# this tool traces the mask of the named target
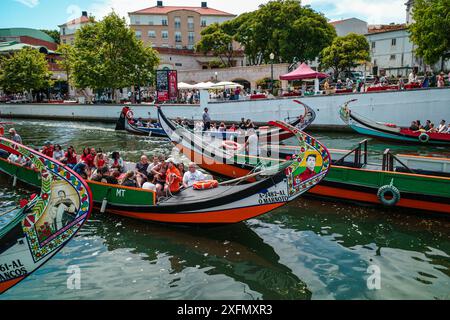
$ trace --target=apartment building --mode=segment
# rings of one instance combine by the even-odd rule
[[[200,7],[172,6],[164,6],[162,1],[158,1],[156,6],[129,13],[130,21],[130,26],[135,32],[137,37],[141,39],[145,44],[150,44],[154,47],[192,50],[201,37],[200,33],[206,27],[214,23],[221,23],[233,19],[235,15],[208,7],[206,2],[202,2]]]
[[[83,26],[92,22],[91,18],[88,17],[88,15],[87,11],[83,11],[81,17],[77,18],[58,26],[60,29],[60,33],[61,43],[73,45],[74,44],[75,36],[76,31],[82,28]]]

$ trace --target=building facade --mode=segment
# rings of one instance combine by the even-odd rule
[[[353,33],[361,35],[364,35],[368,33],[368,23],[362,20],[355,18],[350,18],[348,19],[341,20],[330,22],[330,24],[335,28],[337,35],[337,36],[342,37],[348,35],[349,33]]]
[[[200,32],[206,27],[214,23],[222,23],[234,18],[235,15],[214,9],[208,7],[206,2],[202,2],[201,7],[164,6],[162,1],[158,1],[156,6],[129,13],[130,22],[130,26],[135,32],[137,37],[141,39],[144,43],[156,47],[193,50],[195,45],[201,38]]]
[[[64,44],[68,44],[72,45],[74,44],[75,36],[76,31],[80,29],[85,25],[93,22],[93,20],[89,17],[87,12],[83,11],[81,17],[70,21],[58,26],[60,30],[60,35],[61,43]]]

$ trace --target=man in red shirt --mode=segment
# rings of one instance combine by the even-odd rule
[[[51,158],[53,158],[54,148],[53,144],[51,142],[47,141],[41,151],[41,153]]]
[[[85,161],[89,168],[94,168],[95,166],[94,161],[96,156],[96,152],[95,148],[91,148],[90,154],[87,155],[85,159]]]
[[[307,157],[306,164],[307,168],[306,169],[300,176],[301,183],[307,180],[308,180],[316,175],[315,169],[317,156],[313,154],[312,154]]]

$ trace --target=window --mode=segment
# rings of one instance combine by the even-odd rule
[[[372,49],[374,49],[376,48],[376,43],[374,40],[372,43],[372,47],[371,45]]]
[[[148,22],[148,26],[149,25],[153,26],[154,24],[155,23],[151,20],[149,20]]]
[[[390,56],[390,60],[396,60],[396,55],[395,54]]]
[[[396,39],[394,39],[396,38],[392,39],[391,44],[391,46],[396,46]]]
[[[182,65],[182,63],[175,63],[175,66],[181,67]]]
[[[175,42],[182,42],[182,39],[181,32],[175,32]]]
[[[188,17],[188,30],[194,30],[194,18],[192,17]]]
[[[64,28],[62,28],[62,35],[66,35],[66,29]]]
[[[136,30],[135,33],[137,39],[141,39],[142,36],[142,32],[140,30]]]
[[[190,50],[193,50],[194,49],[194,45],[192,44],[190,44],[186,47]]]
[[[135,20],[135,25],[140,25],[140,21],[139,20]]]
[[[175,17],[174,20],[175,25],[175,29],[180,29],[181,27],[181,18],[179,17]]]
[[[149,30],[148,33],[148,37],[151,38],[156,38],[156,32],[153,30]]]
[[[168,26],[168,20],[166,19],[162,19],[162,25],[164,26]]]
[[[168,37],[168,31],[162,31],[161,33],[162,39],[168,39],[169,35]]]
[[[190,44],[194,44],[195,40],[195,33],[193,32],[189,32],[188,35],[188,43]]]
[[[202,18],[201,23],[201,27],[206,27],[207,25],[207,24],[206,20],[203,20]]]

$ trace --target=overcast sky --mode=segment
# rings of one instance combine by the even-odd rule
[[[156,0],[0,0],[0,28],[11,27],[25,27],[55,29],[58,25],[81,15],[81,11],[87,11],[98,18],[102,17],[113,9],[124,17],[130,12],[156,5]],[[406,18],[405,5],[406,0],[303,0],[302,3],[310,5],[317,11],[324,13],[327,18],[334,20],[356,17],[369,22],[371,24],[394,23],[404,23]],[[208,0],[208,6],[235,14],[256,10],[258,6],[269,1],[267,0]],[[163,0],[165,5],[175,5],[200,6],[201,0]]]

